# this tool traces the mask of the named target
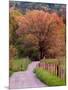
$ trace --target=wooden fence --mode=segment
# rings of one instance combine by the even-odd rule
[[[56,64],[50,64],[40,63],[39,62],[38,67],[42,67],[42,68],[47,70],[49,72],[59,77],[63,80],[65,80],[65,75],[66,77],[65,72],[65,70],[63,68]]]

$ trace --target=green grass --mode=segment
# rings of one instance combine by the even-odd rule
[[[11,71],[9,72],[10,76],[15,72],[22,71],[23,71],[27,69],[29,63],[31,62],[30,59],[26,58],[22,58],[24,59],[15,59],[10,61],[9,70]]]
[[[51,74],[47,71],[41,68],[36,68],[34,72],[36,73],[36,75],[41,81],[49,86],[61,86],[65,85],[65,81],[60,79],[60,78],[56,76]]]

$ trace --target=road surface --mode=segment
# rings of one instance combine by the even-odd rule
[[[36,68],[36,65],[40,62],[34,61],[30,64],[29,65],[26,71],[17,72],[13,74],[10,78],[10,89],[16,89],[29,88],[33,88],[46,87],[48,85],[43,84],[35,75],[35,73],[33,73],[34,68]]]

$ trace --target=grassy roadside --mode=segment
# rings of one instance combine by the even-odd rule
[[[30,59],[26,58],[21,58],[23,59],[15,59],[10,61],[9,70],[9,75],[11,76],[14,72],[23,71],[27,69],[29,63],[31,62]]]
[[[35,71],[36,75],[41,81],[49,86],[61,86],[65,85],[65,81],[60,79],[60,78],[56,76],[51,74],[47,71],[41,68],[36,68]]]

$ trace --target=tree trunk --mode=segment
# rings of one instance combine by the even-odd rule
[[[43,59],[44,55],[43,43],[39,43],[39,49],[40,55],[40,59]]]
[[[59,66],[57,64],[57,77],[59,74]]]
[[[40,50],[40,59],[44,58],[43,57],[43,52],[41,48],[40,48],[39,52]]]

